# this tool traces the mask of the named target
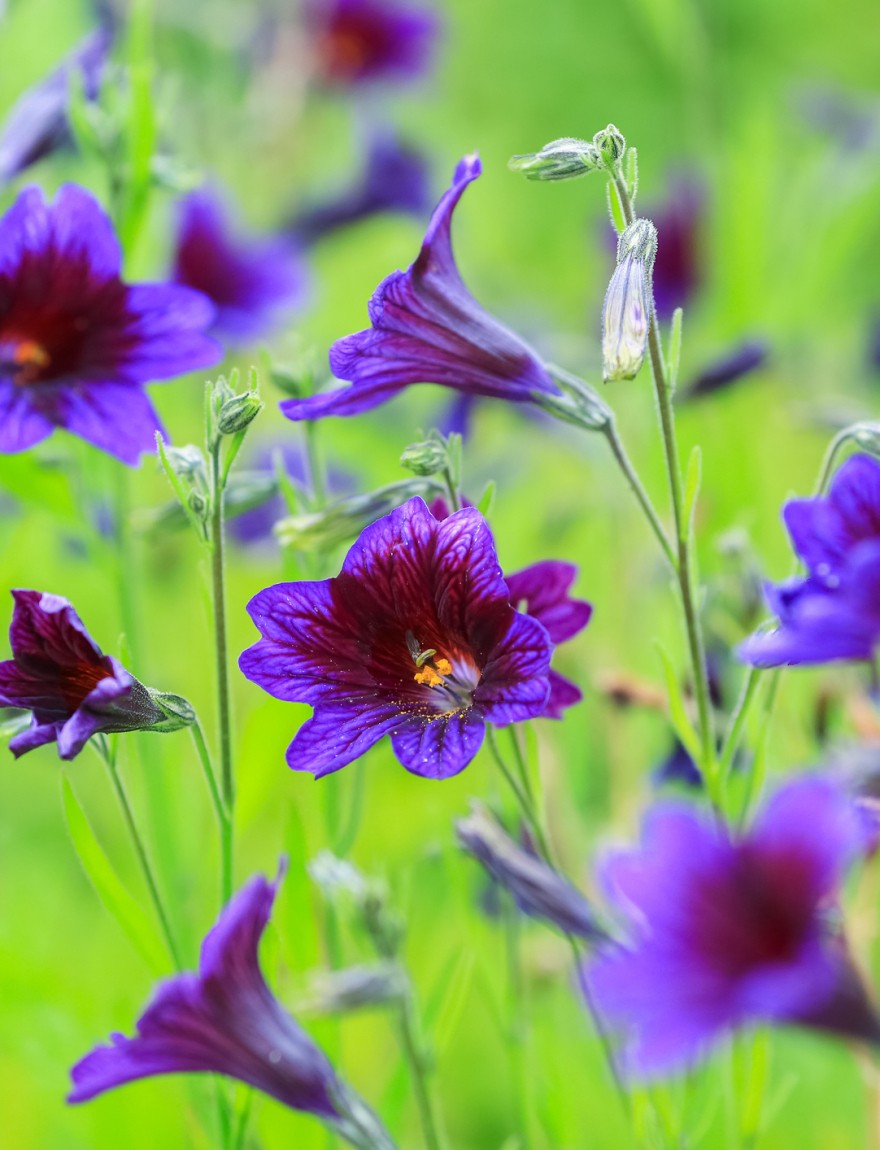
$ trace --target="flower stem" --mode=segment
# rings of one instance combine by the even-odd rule
[[[625,449],[614,420],[608,422],[603,431],[612,452],[623,474],[640,505],[651,528],[663,552],[673,571],[677,573],[678,560],[657,513]]]
[[[508,969],[509,1031],[510,1058],[513,1075],[513,1087],[519,1127],[519,1145],[522,1150],[530,1150],[533,1144],[531,1133],[532,1115],[530,1106],[532,1077],[529,1071],[528,1028],[526,1001],[526,985],[523,971],[517,907],[510,897],[504,894],[502,911],[505,933]]]
[[[440,1134],[440,1127],[435,1112],[429,1084],[428,1070],[424,1049],[419,1039],[413,999],[411,992],[407,992],[402,998],[397,1009],[397,1024],[400,1042],[409,1068],[422,1128],[425,1144],[428,1150],[444,1150],[444,1143]]]
[[[200,722],[197,718],[190,728],[191,733],[210,793],[220,832],[222,869],[221,886],[221,901],[224,906],[232,896],[232,823],[219,789],[202,727]]]
[[[180,971],[182,967],[179,951],[159,889],[124,786],[118,771],[114,755],[103,738],[99,738],[95,741],[100,756],[107,767],[131,840],[169,951],[176,970]]]
[[[213,617],[214,629],[222,796],[230,829],[228,837],[228,867],[231,876],[233,866],[231,829],[234,816],[235,793],[232,758],[231,714],[226,623],[224,547],[224,493],[220,457],[221,450],[219,437],[211,450],[212,497],[211,502],[211,554]]]
[[[718,781],[715,748],[714,726],[702,629],[697,601],[692,555],[691,526],[685,508],[671,387],[667,377],[656,314],[652,307],[648,339],[648,348],[659,411],[662,437],[674,519],[677,556],[676,573],[684,616],[697,707],[701,749],[701,767],[711,793]],[[627,225],[631,224],[635,217],[627,186],[619,173],[614,179]]]
[[[548,841],[536,809],[533,795],[530,787],[526,787],[514,774],[506,762],[498,746],[497,739],[493,728],[487,725],[487,742],[493,757],[516,798],[522,812],[534,835],[540,852],[547,861],[552,861]]]

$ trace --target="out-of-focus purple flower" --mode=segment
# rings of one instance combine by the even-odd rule
[[[854,455],[839,469],[826,496],[790,501],[782,513],[795,550],[807,569],[807,577],[768,588],[768,600],[779,620],[776,629],[751,636],[738,650],[741,660],[759,667],[822,663],[838,660],[870,660],[880,637],[880,463],[868,455]]]
[[[173,273],[174,281],[198,291],[211,300],[216,309],[214,329],[219,337],[230,344],[251,342],[269,334],[283,324],[290,311],[304,301],[307,277],[304,264],[291,243],[281,238],[256,238],[238,234],[232,225],[228,208],[216,191],[204,187],[188,195],[181,203]]]
[[[876,1043],[880,1040],[880,1025],[831,915],[847,868],[866,850],[865,828],[850,798],[824,778],[806,777],[787,783],[769,800],[746,835],[735,840],[710,814],[699,814],[683,803],[659,803],[646,818],[641,847],[611,856],[602,876],[610,898],[630,926],[627,944],[603,951],[584,970],[592,997],[608,1025],[622,1038],[621,1067],[630,1079],[651,1079],[688,1067],[730,1031],[752,1022],[806,1026]]]
[[[548,394],[562,394],[546,369],[522,340],[478,305],[462,282],[453,258],[450,229],[453,211],[466,187],[481,174],[481,165],[477,155],[466,157],[457,166],[452,186],[443,196],[432,217],[419,256],[406,272],[394,272],[378,286],[369,304],[370,328],[337,341],[330,350],[330,367],[337,377],[351,382],[351,386],[304,399],[286,400],[279,405],[286,416],[292,420],[313,419],[328,415],[355,415],[387,401],[410,384],[432,382],[466,393],[523,402]]]
[[[315,72],[326,85],[336,87],[355,87],[375,81],[416,81],[428,71],[439,24],[436,14],[424,8],[381,0],[308,0],[306,11],[307,26],[311,40]]]
[[[587,625],[592,615],[592,606],[588,602],[571,598],[568,593],[577,575],[577,566],[562,561],[544,560],[506,577],[511,602],[517,609],[538,620],[546,629],[555,647],[578,635]],[[576,685],[552,668],[549,673],[550,693],[543,713],[545,717],[562,718],[565,709],[581,701],[582,693]]]
[[[660,787],[670,784],[682,786],[694,790],[701,790],[704,786],[702,773],[691,755],[679,739],[675,739],[671,750],[666,756],[654,769],[651,775],[653,783]]]
[[[743,343],[718,360],[701,370],[690,382],[680,389],[680,397],[686,399],[698,399],[724,389],[765,365],[769,352],[766,342],[758,340],[750,340]]]
[[[137,1025],[135,1037],[114,1034],[109,1044],[96,1047],[72,1068],[70,1103],[81,1103],[124,1084],[146,1078],[175,1073],[209,1073],[225,1075],[254,1087],[289,1107],[315,1115],[356,1145],[394,1149],[378,1120],[338,1077],[326,1056],[272,994],[263,977],[258,958],[259,943],[270,918],[278,886],[257,875],[234,896],[202,943],[198,973],[182,973],[160,984]]]
[[[356,185],[334,199],[327,199],[297,214],[286,230],[301,244],[312,244],[333,232],[374,215],[389,212],[406,213],[422,217],[428,214],[431,202],[428,165],[425,156],[414,148],[405,145],[395,136],[387,131],[372,134],[369,142],[365,167]]]
[[[204,333],[213,318],[213,307],[201,294],[176,284],[124,284],[120,278],[121,254],[111,223],[94,198],[81,187],[64,185],[51,206],[36,187],[24,190],[0,221],[0,452],[15,452],[30,448],[61,426],[130,465],[136,465],[142,453],[154,450],[159,419],[141,385],[212,365],[220,358],[220,348]]]
[[[11,740],[9,746],[16,757],[47,743],[57,742],[60,759],[69,760],[75,758],[94,734],[147,729],[161,724],[165,718],[148,691],[114,657],[104,655],[89,635],[71,604],[61,596],[29,590],[12,590],[15,605],[9,633],[13,659],[0,662],[0,705],[33,711],[31,727]]]
[[[263,638],[242,654],[239,664],[245,676],[281,700],[312,704],[315,714],[299,731],[287,751],[288,766],[323,776],[357,759],[388,733],[397,759],[414,774],[443,779],[464,770],[483,743],[486,722],[500,727],[543,714],[549,694],[550,638],[542,624],[513,610],[489,528],[479,511],[468,507],[438,522],[420,498],[414,498],[365,529],[347,554],[339,575],[329,580],[280,584],[259,592],[247,607]]]
[[[542,859],[520,846],[481,808],[477,806],[468,817],[456,822],[456,835],[461,846],[482,864],[495,881],[511,893],[521,910],[555,925],[565,933],[594,941],[607,936],[597,923],[596,917],[586,898],[563,876]]]
[[[664,203],[643,213],[654,222],[658,235],[658,246],[653,268],[653,288],[655,308],[660,319],[668,322],[676,308],[687,306],[702,282],[702,254],[700,248],[700,232],[704,210],[704,194],[699,184],[692,178],[679,178],[672,183],[668,197]]]
[[[84,96],[91,101],[97,98],[102,75],[113,41],[113,34],[109,26],[100,26],[84,38],[53,72],[23,94],[10,111],[0,134],[0,187],[33,165],[67,143],[70,138],[68,107],[72,76],[81,74]]]

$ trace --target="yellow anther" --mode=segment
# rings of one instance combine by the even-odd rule
[[[445,658],[442,657],[435,660],[434,663],[436,670],[441,676],[447,676],[452,674],[452,664]]]
[[[426,665],[414,675],[415,681],[420,684],[435,687],[442,685],[443,681],[442,675],[437,672],[433,667]],[[444,663],[449,666],[446,660],[438,661]]]

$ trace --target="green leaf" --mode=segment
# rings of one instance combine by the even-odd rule
[[[62,800],[69,833],[80,862],[100,899],[154,974],[161,974],[167,970],[167,960],[164,948],[148,916],[123,886],[97,839],[65,775],[61,775]]]
[[[42,507],[64,520],[79,521],[76,504],[71,491],[69,476],[62,467],[54,467],[39,463],[33,455],[0,455],[0,485],[27,506]]]
[[[683,312],[681,308],[676,308],[672,316],[667,363],[668,384],[671,394],[675,391],[678,380],[680,364],[682,333]]]
[[[626,227],[625,217],[617,189],[613,181],[609,180],[607,184],[607,197],[610,216],[612,223],[619,235],[622,234]]]
[[[692,528],[692,521],[701,481],[702,463],[702,453],[699,445],[695,445],[690,454],[687,467],[685,483],[683,521],[686,525],[689,533]]]
[[[634,209],[636,201],[638,189],[638,164],[637,149],[634,147],[629,147],[626,158],[626,181],[632,205]]]
[[[699,739],[688,717],[677,676],[670,657],[658,641],[656,645],[663,665],[667,691],[670,720],[677,736],[695,762],[699,764],[702,756]]]
[[[493,479],[486,486],[477,504],[477,509],[484,517],[488,517],[494,504],[496,493],[496,483]]]
[[[451,974],[447,965],[441,981],[443,991],[425,1012],[427,1031],[435,1034],[435,1043],[438,1054],[442,1055],[453,1037],[465,1006],[473,979],[475,968],[475,957],[473,951],[466,947],[459,949]]]

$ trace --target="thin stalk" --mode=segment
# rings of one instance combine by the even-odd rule
[[[613,418],[606,425],[603,431],[613,455],[630,487],[639,503],[652,530],[672,570],[677,573],[678,561],[675,551],[670,543],[662,523],[625,449]]]
[[[522,964],[519,925],[517,919],[518,910],[512,899],[505,894],[503,900],[503,914],[508,970],[508,1007],[510,1028],[509,1033],[510,1055],[516,1109],[518,1113],[519,1141],[520,1150],[530,1150],[532,1145],[530,1100],[532,1079],[528,1064],[528,1025],[526,1013],[526,987]]]
[[[198,719],[190,727],[191,733],[211,797],[220,832],[222,873],[221,880],[221,901],[224,906],[232,896],[232,823],[219,789],[202,727]]]
[[[228,818],[231,824],[234,816],[235,792],[232,759],[231,715],[226,620],[225,592],[224,499],[220,458],[220,443],[219,436],[212,449],[211,551],[213,616],[217,686],[219,738],[222,794]],[[230,872],[232,867],[230,840]]]
[[[412,994],[407,993],[402,998],[397,1009],[397,1024],[400,1042],[408,1065],[420,1119],[425,1144],[428,1150],[446,1150],[441,1136],[439,1123],[435,1113],[429,1082],[428,1070],[423,1049],[419,1041]]]
[[[732,768],[749,712],[756,693],[760,678],[760,668],[750,667],[745,679],[723,743],[719,758],[719,775],[723,780]]]
[[[847,442],[852,438],[853,428],[849,427],[843,429],[834,436],[827,449],[820,469],[815,490],[814,497],[823,495],[827,487],[834,469],[835,464],[840,451]]]
[[[587,980],[581,972],[582,956],[577,938],[569,933],[567,937],[572,953],[577,981],[595,1029],[600,1041],[605,1059],[617,1094],[626,1115],[631,1118],[632,1114],[631,1100],[620,1074],[606,1027],[593,997]]]
[[[487,742],[491,753],[504,777],[514,794],[525,818],[531,828],[539,848],[540,853],[549,861],[551,857],[548,842],[541,823],[528,792],[510,769],[499,749],[494,731],[491,726],[487,726]]]
[[[106,766],[123,815],[124,820],[166,942],[170,954],[176,970],[183,970],[178,948],[165,907],[124,786],[117,768],[114,756],[102,738],[95,741],[99,753]]]
[[[706,780],[716,778],[714,726],[704,645],[691,557],[691,526],[686,517],[671,388],[668,383],[656,315],[652,312],[648,336],[648,348],[659,411],[663,444],[674,519],[677,556],[676,572],[684,616],[696,699],[701,747],[701,766]],[[618,174],[614,179],[627,224],[632,224],[635,215],[625,182]]]

